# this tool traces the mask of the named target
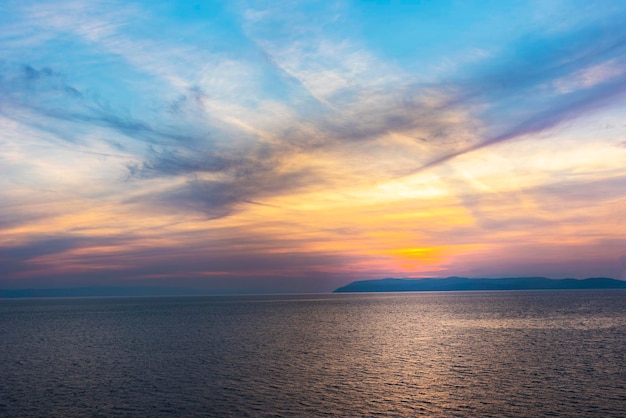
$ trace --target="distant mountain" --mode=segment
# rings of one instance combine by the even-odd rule
[[[391,278],[372,280],[356,281],[335,290],[334,292],[393,292],[416,291],[455,291],[478,290],[528,290],[551,289],[614,289],[621,288],[626,289],[626,281],[617,280],[609,278],[590,278],[582,280],[574,279],[551,279],[540,277],[492,278],[475,278],[450,277],[446,278],[404,279]]]

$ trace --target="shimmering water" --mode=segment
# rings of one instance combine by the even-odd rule
[[[291,296],[24,300],[0,300],[0,416],[217,416],[581,416],[626,416],[626,291],[538,291],[534,292],[483,292]]]

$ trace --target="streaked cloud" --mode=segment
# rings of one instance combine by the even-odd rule
[[[607,2],[603,8],[555,2],[492,3],[478,9],[460,4],[357,5],[350,2],[316,3],[251,2],[184,4],[128,2],[8,2],[0,22],[0,46],[4,52],[0,67],[0,242],[3,286],[89,281],[112,282],[155,280],[166,283],[189,281],[199,286],[250,286],[257,275],[259,288],[319,290],[359,277],[523,274],[577,276],[589,274],[620,276],[624,225],[626,128],[621,120],[626,84],[626,32],[622,24],[626,10],[619,2]]]

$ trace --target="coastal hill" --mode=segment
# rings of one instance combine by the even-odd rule
[[[616,289],[621,288],[626,289],[626,281],[617,280],[609,278],[590,278],[582,280],[574,279],[551,279],[543,277],[488,278],[477,278],[450,277],[444,278],[404,279],[391,278],[371,280],[356,281],[333,291],[336,292],[393,292],[416,291],[456,291],[479,290],[529,290],[552,289]]]

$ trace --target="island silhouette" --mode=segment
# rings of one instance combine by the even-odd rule
[[[602,277],[582,279],[551,279],[543,277],[482,278],[450,277],[446,278],[391,278],[355,281],[337,289],[333,292],[394,292],[417,291],[459,291],[482,290],[516,290],[569,289],[626,289],[626,281]]]

